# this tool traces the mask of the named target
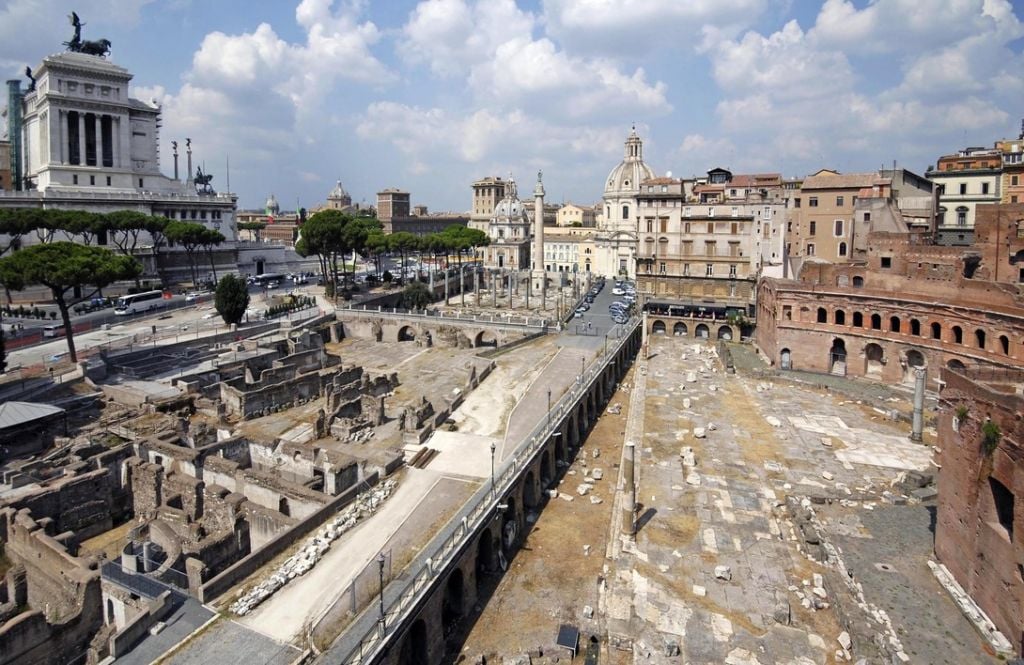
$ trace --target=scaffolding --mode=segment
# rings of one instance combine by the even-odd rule
[[[24,189],[24,180],[22,170],[22,93],[20,80],[8,80],[8,104],[7,111],[9,140],[11,144],[10,158],[11,162],[10,167],[13,187],[17,192]]]

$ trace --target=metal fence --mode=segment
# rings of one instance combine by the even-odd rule
[[[390,583],[394,579],[393,553],[390,547],[372,558],[348,585],[342,593],[311,622],[308,638],[311,644],[319,644],[324,640],[332,639],[338,630],[358,615],[361,610],[369,605],[371,601],[379,597],[382,587]],[[380,554],[384,555],[383,566],[379,560]]]
[[[495,511],[505,491],[512,486],[523,471],[543,449],[557,427],[586,393],[641,323],[638,317],[612,329],[609,336],[616,341],[603,351],[597,360],[583,370],[581,377],[551,408],[551,417],[540,421],[519,445],[516,453],[495,471],[494,487],[488,484],[478,490],[445,529],[438,533],[405,571],[417,571],[399,587],[388,586],[384,591],[384,616],[377,619],[377,613],[364,611],[347,633],[343,635],[332,649],[331,661],[347,665],[356,665],[373,660],[390,638],[389,627],[400,625],[419,604],[437,576],[442,573],[489,515]]]
[[[508,314],[504,316],[496,315],[470,315],[457,313],[453,314],[437,310],[410,310],[399,308],[390,308],[379,306],[372,308],[356,305],[350,305],[335,310],[339,313],[391,318],[434,320],[442,320],[446,323],[461,323],[520,329],[526,328],[546,330],[551,322],[549,319]]]

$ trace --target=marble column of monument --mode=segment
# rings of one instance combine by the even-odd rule
[[[542,182],[542,172],[538,171],[537,180],[534,191],[534,227],[533,250],[533,270],[532,281],[534,285],[534,291],[540,295],[542,303],[546,302],[546,278],[544,258],[544,236],[543,215],[545,191]]]

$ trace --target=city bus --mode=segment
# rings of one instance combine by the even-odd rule
[[[285,274],[266,273],[260,274],[252,278],[252,284],[259,287],[263,287],[268,286],[272,283],[279,285],[283,283],[287,276]]]
[[[165,306],[162,290],[152,291],[124,296],[118,299],[116,306],[114,311],[115,315],[128,315],[144,311],[148,311],[161,308]]]

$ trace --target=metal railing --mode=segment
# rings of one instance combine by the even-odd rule
[[[469,315],[457,313],[446,314],[439,310],[410,310],[399,308],[388,308],[381,306],[374,308],[369,308],[365,306],[351,305],[336,309],[336,314],[351,314],[372,317],[378,317],[431,320],[442,320],[447,323],[456,324],[460,323],[519,329],[526,329],[547,330],[551,321],[545,318],[515,317],[510,314],[503,317],[496,315]]]
[[[423,550],[420,556],[408,566],[407,570],[419,569],[401,588],[395,589],[393,583],[383,590],[384,616],[373,617],[372,605],[362,612],[351,627],[328,651],[340,652],[340,658],[330,657],[330,662],[345,665],[359,665],[373,660],[394,634],[389,628],[402,625],[411,610],[418,606],[432,584],[452,561],[457,553],[467,544],[486,517],[496,511],[503,495],[543,449],[561,422],[572,410],[639,327],[641,319],[637,317],[612,329],[608,335],[616,340],[613,346],[602,351],[597,361],[584,368],[577,382],[566,391],[551,408],[549,417],[541,420],[517,447],[517,451],[495,471],[494,485],[486,484],[475,493],[463,508]]]

